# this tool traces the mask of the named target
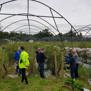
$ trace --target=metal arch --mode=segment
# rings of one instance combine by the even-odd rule
[[[62,18],[67,22],[68,22],[69,25],[77,32],[75,28],[73,26],[68,20],[55,10],[46,4],[42,2],[35,0],[31,0],[29,1],[34,1],[39,3],[47,7],[55,12],[59,15],[62,17],[60,18]],[[1,4],[5,4],[13,1],[17,1],[15,0],[10,0],[12,1],[8,1],[4,3]],[[29,15],[28,14],[28,16],[29,16]],[[52,16],[52,18],[53,18],[53,17]]]
[[[91,31],[89,30],[84,34],[86,35]]]
[[[12,23],[8,25],[3,29],[1,30],[3,31],[10,26],[20,21],[26,20],[28,19],[21,19],[23,20],[19,20]],[[52,25],[48,22],[45,20],[41,18],[40,19],[44,21],[54,28],[56,30],[53,25]]]
[[[83,33],[85,31],[85,35],[89,33],[91,30],[91,29],[84,29],[86,30],[82,31]]]
[[[8,16],[0,20],[1,23],[3,21],[14,16],[17,16],[15,15],[11,15],[9,16]]]
[[[17,32],[21,30],[22,32],[23,29],[27,29],[28,28],[24,28],[16,31],[10,31],[13,32]],[[30,28],[32,29],[37,31],[37,29]],[[50,36],[50,38],[52,37],[54,36]],[[28,26],[27,24],[26,26]],[[39,30],[38,32],[40,32]],[[35,26],[35,28],[36,28],[36,27]],[[37,33],[37,32],[36,31],[36,33]]]
[[[86,30],[85,28],[89,28],[90,25],[91,27],[91,24],[90,24],[88,25],[87,25],[83,27],[76,29],[77,30],[79,31],[77,32],[82,32],[84,28]]]
[[[0,4],[0,13],[1,11],[1,10],[4,4],[6,4],[17,0],[9,0],[11,1],[7,1],[5,2]]]
[[[91,26],[91,24],[89,24],[80,28],[76,29],[77,30],[85,28],[89,26]]]
[[[29,28],[24,28],[22,29],[20,29],[16,31],[10,31],[13,32],[17,32],[21,30],[22,32],[23,29],[27,29]],[[37,29],[31,28],[32,29],[36,31],[37,31]],[[38,32],[40,32],[39,30]]]
[[[24,25],[23,25],[21,26],[20,26],[13,30],[11,31],[14,31],[22,27],[27,26],[29,25]],[[41,30],[44,30],[38,26],[34,25],[30,25],[31,26],[35,27]],[[51,32],[55,35],[56,35],[52,30]]]
[[[16,14],[10,13],[0,13],[0,15],[12,15],[23,16],[27,16],[27,13],[20,13]],[[39,15],[32,14],[28,14],[28,16],[39,17],[49,18],[53,18],[52,16]],[[61,18],[63,17],[60,17],[54,16],[54,18]]]
[[[10,0],[5,2],[0,4],[1,5],[3,5],[14,1],[18,1],[16,0]]]
[[[29,20],[29,16],[28,18],[29,14],[29,0],[27,2],[27,7],[28,5],[27,10],[27,15],[28,25],[30,25]],[[39,18],[46,22],[50,25],[56,30],[58,31],[58,29],[57,29],[51,24],[42,18]],[[17,15],[18,14],[12,14],[10,17]],[[43,16],[45,17],[49,17],[54,18],[51,16]],[[63,18],[61,17],[53,17],[56,18]],[[44,17],[42,16],[36,16],[39,17]],[[35,16],[37,15],[33,15],[31,16]],[[29,29],[30,31],[30,26]],[[9,13],[9,15],[10,15],[10,14]],[[19,13],[19,15],[20,15],[20,14]],[[7,19],[7,18],[6,17],[6,19]]]
[[[71,23],[62,15],[58,12],[46,4],[37,0],[31,0],[29,1],[34,1],[39,3],[47,7],[55,12],[59,15],[71,26],[76,32],[77,33],[76,29],[75,29]]]
[[[57,30],[53,25],[44,19],[40,17],[35,16],[38,18],[42,20],[48,24],[55,30]],[[5,20],[14,16],[15,16],[17,15],[12,15],[10,16],[9,16],[1,20],[0,21],[1,22]],[[29,20],[30,20],[30,19],[29,18]]]
[[[29,19],[29,20],[34,21],[48,28],[48,29],[50,28],[46,25],[38,21],[33,19]],[[4,18],[1,20],[0,21],[1,22],[5,20],[14,16],[15,15],[10,15],[12,16],[7,16],[9,17]],[[26,18],[26,20],[27,20],[27,19]]]
[[[3,31],[8,27],[18,22],[28,20],[26,19],[22,19],[24,20],[19,20],[12,23],[6,26],[2,31]],[[39,22],[38,21],[30,19],[33,21]],[[53,31],[52,32],[55,34]],[[40,24],[42,24],[41,22]],[[43,23],[43,25],[44,25],[44,24]]]
[[[53,25],[44,19],[40,17],[37,17],[40,19],[44,21],[50,25],[50,26],[56,30],[57,30]]]
[[[44,19],[39,16],[35,16],[38,18],[42,20],[48,24],[55,30],[57,30],[53,25]],[[10,16],[9,16],[1,20],[0,21],[1,22],[5,20],[14,16],[15,16],[17,15],[12,15]],[[45,25],[46,26],[49,30],[49,27]],[[43,23],[40,24],[44,25]],[[58,18],[58,17],[57,16],[57,18]],[[30,20],[30,19],[29,18],[29,20]],[[39,22],[39,21],[38,20],[38,22]],[[53,31],[52,30],[52,32],[53,32]]]
[[[23,25],[21,26],[20,26],[13,30],[11,31],[14,31],[20,28],[27,26],[30,26],[28,25]],[[29,25],[31,26],[39,29],[41,30],[43,29],[38,26],[34,25]]]
[[[80,32],[85,32],[89,29],[83,29],[79,31],[78,30],[78,34]]]
[[[54,36],[49,36],[49,38],[52,38]],[[18,31],[22,32],[22,30],[23,29],[19,30]],[[26,28],[22,28],[24,29],[28,29]],[[35,30],[34,28],[33,30]],[[17,31],[16,32],[19,33]],[[31,27],[31,29],[32,29],[32,28]],[[24,32],[25,32],[25,31],[24,30]],[[33,33],[34,33],[34,32],[33,31]],[[37,33],[37,32],[36,31],[36,33]]]
[[[23,28],[16,31],[13,31],[13,30],[10,32],[17,32],[24,29],[28,29],[27,28]],[[34,28],[30,28],[32,29],[36,31],[38,30]]]
[[[11,23],[8,25],[3,29],[1,30],[3,31],[10,26],[18,22],[25,21],[28,19],[22,19],[17,21],[16,21],[12,23]],[[34,21],[34,20],[33,19],[33,21]]]

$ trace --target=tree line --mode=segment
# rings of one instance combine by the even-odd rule
[[[33,40],[37,41],[38,40],[43,41],[41,40],[45,41],[44,40],[46,41],[55,40],[68,40],[66,41],[74,40],[78,40],[84,37],[83,36],[81,33],[77,35],[75,32],[71,31],[68,32],[64,34],[60,33],[56,34],[57,35],[52,34],[48,29],[45,29],[35,34],[27,34],[20,32],[21,33],[12,32],[8,33],[10,32],[4,32],[0,31],[0,40],[6,39],[18,41],[24,41]]]

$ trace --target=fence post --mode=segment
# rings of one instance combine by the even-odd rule
[[[55,74],[57,77],[57,58],[56,51],[54,51],[54,64]]]
[[[6,67],[5,64],[5,47],[2,47],[2,72],[4,68],[5,74],[4,72],[3,79],[7,74],[8,72]]]
[[[61,56],[61,77],[63,83],[64,81],[64,57],[65,49],[62,49]]]

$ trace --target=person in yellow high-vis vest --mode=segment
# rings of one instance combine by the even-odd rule
[[[23,46],[20,47],[21,52],[19,62],[19,68],[21,72],[22,78],[21,82],[24,82],[24,79],[27,85],[28,83],[28,82],[26,74],[26,69],[29,65],[29,55],[25,50]]]

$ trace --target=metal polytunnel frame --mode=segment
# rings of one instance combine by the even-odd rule
[[[19,20],[9,24],[2,29],[2,31],[6,31],[4,30],[6,29],[10,26],[13,26],[11,25],[18,23],[16,22],[26,21],[28,19],[22,19],[20,20]],[[38,23],[42,25],[48,29],[49,29],[49,27],[42,23],[38,21],[33,19],[29,19],[29,21],[33,21]],[[44,22],[46,22],[55,29],[54,26],[53,26],[49,23],[46,21]],[[52,34],[55,34],[52,30],[50,30],[54,33]],[[43,18],[43,20],[44,20],[44,19]]]
[[[37,0],[27,0],[27,13],[21,13],[17,14],[11,13],[0,13],[0,15],[4,15],[8,16],[0,20],[0,23],[12,17],[17,16],[26,16],[27,18],[27,23],[29,30],[29,34],[31,30],[30,20],[31,22],[32,20],[33,19],[29,19],[30,16],[39,18],[41,20],[47,23],[48,24],[59,33],[61,32],[59,30],[55,19],[64,19],[70,26],[72,31],[75,31],[77,33],[76,29],[75,29],[71,23],[62,15],[54,9],[49,6],[46,4]],[[51,16],[46,16],[40,15],[30,14],[29,11],[30,1],[35,2],[36,2],[43,5],[48,8],[51,14]],[[9,3],[15,2],[20,0],[10,0],[8,1],[7,1],[3,3],[0,4],[0,12],[2,10],[3,6]],[[51,24],[46,20],[42,18],[52,18],[54,23],[54,25]],[[15,23],[16,22],[12,22],[12,23],[4,27],[2,30],[3,31],[7,28]],[[34,20],[33,21],[40,23],[45,26],[47,26],[39,21],[35,20]],[[60,16],[58,17],[59,16],[54,16],[53,12],[54,12]],[[53,31],[51,32],[55,34]],[[16,23],[18,22],[17,20]],[[48,26],[47,27],[48,29]]]
[[[85,36],[91,33],[91,24],[89,24],[80,28],[76,29],[78,33],[80,33],[84,32],[84,36],[87,37]]]
[[[4,28],[2,29],[2,31],[5,31],[9,27],[17,23],[19,23],[19,22],[27,21],[27,24],[26,25],[21,25],[21,26],[17,27],[12,30],[11,30],[11,32],[13,31],[13,32],[19,32],[20,31],[21,32],[22,30],[25,29],[24,27],[28,27],[26,28],[27,29],[29,30],[29,34],[31,34],[31,29],[34,30],[35,32],[39,29],[39,30],[42,30],[42,28],[39,27],[39,26],[34,25],[30,23],[30,21],[36,22],[36,23],[40,24],[48,29],[55,35],[56,35],[54,31],[50,29],[50,27],[48,26],[49,24],[54,30],[56,30],[58,33],[62,33],[59,31],[58,25],[57,25],[56,19],[63,19],[70,26],[70,30],[75,32],[77,35],[79,33],[86,30],[82,30],[82,28],[81,29],[75,29],[74,26],[62,15],[54,9],[53,8],[47,5],[47,4],[46,4],[37,0],[26,0],[27,1],[27,13],[18,13],[18,14],[15,14],[15,13],[1,13],[2,9],[4,5],[8,4],[8,3],[12,3],[20,0],[9,0],[9,1],[0,4],[0,14],[2,16],[4,15],[4,16],[7,16],[2,19],[0,19],[0,23],[2,23],[4,21],[13,17],[15,17],[15,16],[25,16],[26,17],[26,19],[17,20],[5,26],[4,26]],[[35,15],[35,14],[32,14],[29,11],[30,2],[36,2],[48,8],[49,10],[51,15],[49,16],[49,15],[46,16],[46,15]],[[61,43],[63,47],[63,49],[61,49],[62,53],[61,55],[62,55],[62,68],[61,68],[62,73],[65,73],[63,71],[64,70],[64,62],[63,61],[64,50],[66,49],[64,47],[66,47],[64,46],[64,43]],[[43,23],[35,19],[30,19],[30,17],[35,17],[42,21],[45,22],[46,24]],[[54,25],[52,25],[50,22],[47,21],[45,18],[50,19],[51,18],[54,23]],[[54,15],[54,11],[58,16],[56,16]],[[88,33],[89,31],[85,32]],[[23,32],[26,32],[26,31],[23,31]],[[72,36],[71,36],[71,39],[72,39]],[[64,74],[62,74],[62,77]],[[46,24],[48,24],[47,26]],[[82,27],[85,28],[85,27]],[[72,47],[73,47],[73,44]],[[23,28],[21,29],[21,28]],[[88,27],[88,26],[87,26]],[[61,45],[60,45],[61,46]]]

